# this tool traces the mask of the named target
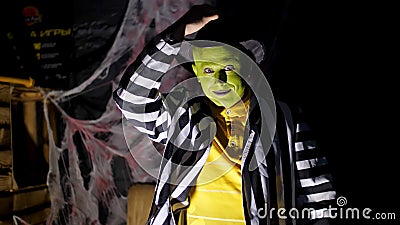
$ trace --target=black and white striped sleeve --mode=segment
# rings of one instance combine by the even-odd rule
[[[319,221],[324,218],[331,218],[329,207],[334,207],[334,201],[336,198],[336,192],[332,183],[332,176],[329,167],[327,158],[318,147],[316,140],[312,131],[307,123],[303,121],[299,121],[296,125],[295,150],[295,167],[297,170],[298,183],[297,181],[297,198],[298,206],[308,215],[304,222],[312,222],[309,224],[313,224],[313,221]]]
[[[165,144],[167,137],[166,131],[169,126],[170,117],[163,104],[162,97],[159,91],[162,76],[170,69],[170,64],[179,51],[179,46],[172,45],[161,39],[153,39],[139,55],[135,61],[126,69],[117,88],[113,93],[113,97],[118,107],[121,111],[124,117],[136,127],[138,131],[142,132],[148,135],[153,141]]]

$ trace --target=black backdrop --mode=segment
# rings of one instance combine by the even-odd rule
[[[357,1],[309,1],[299,3],[297,10],[297,31],[300,35],[297,42],[294,73],[300,78],[307,88],[301,95],[310,114],[323,148],[327,151],[336,183],[339,196],[347,197],[348,207],[371,208],[373,212],[396,213],[397,220],[338,220],[338,224],[399,224],[399,185],[395,183],[398,176],[399,167],[397,152],[399,148],[397,143],[398,111],[395,107],[397,100],[395,75],[398,70],[394,70],[392,50],[393,43],[390,32],[394,19],[389,6],[382,2],[380,4]]]

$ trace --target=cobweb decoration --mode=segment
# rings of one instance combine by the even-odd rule
[[[160,152],[162,148],[152,143],[147,137],[140,133],[133,127],[123,127],[129,131],[123,131],[121,114],[112,98],[108,100],[106,109],[99,118],[92,120],[75,119],[62,108],[63,103],[84,93],[108,85],[115,89],[124,70],[135,58],[143,48],[148,38],[160,32],[186,12],[192,5],[204,3],[203,1],[165,0],[148,0],[144,1],[130,0],[122,23],[113,44],[107,55],[100,65],[89,78],[73,89],[62,91],[43,92],[45,97],[43,102],[50,102],[61,116],[63,128],[62,142],[57,143],[53,138],[49,138],[49,170],[47,180],[51,203],[51,211],[46,224],[68,224],[113,225],[126,224],[127,196],[127,190],[132,183],[157,181],[154,175],[158,174],[159,159],[155,158],[154,150],[148,151],[152,148]],[[49,137],[53,137],[55,133],[50,123],[48,106],[44,103],[44,112],[46,119]],[[149,24],[155,20],[155,30],[149,30]],[[118,185],[117,177],[123,178],[123,185]],[[121,67],[116,73],[112,68]],[[81,154],[82,148],[85,154]]]

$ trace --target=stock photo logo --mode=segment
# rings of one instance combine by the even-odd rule
[[[326,208],[319,209],[309,208],[304,208],[300,210],[296,208],[292,208],[288,209],[284,208],[270,208],[268,209],[266,205],[262,208],[258,209],[257,217],[264,218],[268,217],[272,218],[276,216],[280,219],[304,219],[306,220],[311,219],[324,218],[328,218],[340,220],[375,220],[380,222],[385,221],[393,221],[398,220],[396,212],[376,212],[372,209],[367,207],[363,208],[353,207],[345,207],[348,203],[347,198],[343,196],[339,196],[336,200],[336,206],[332,206],[330,205]]]

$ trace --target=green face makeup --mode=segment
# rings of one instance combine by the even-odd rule
[[[244,92],[245,88],[240,77],[236,72],[240,71],[239,54],[235,53],[223,46],[218,46],[214,47],[208,47],[204,48],[194,47],[193,52],[194,61],[193,70],[197,77],[206,96],[217,105],[228,108],[239,102]]]

